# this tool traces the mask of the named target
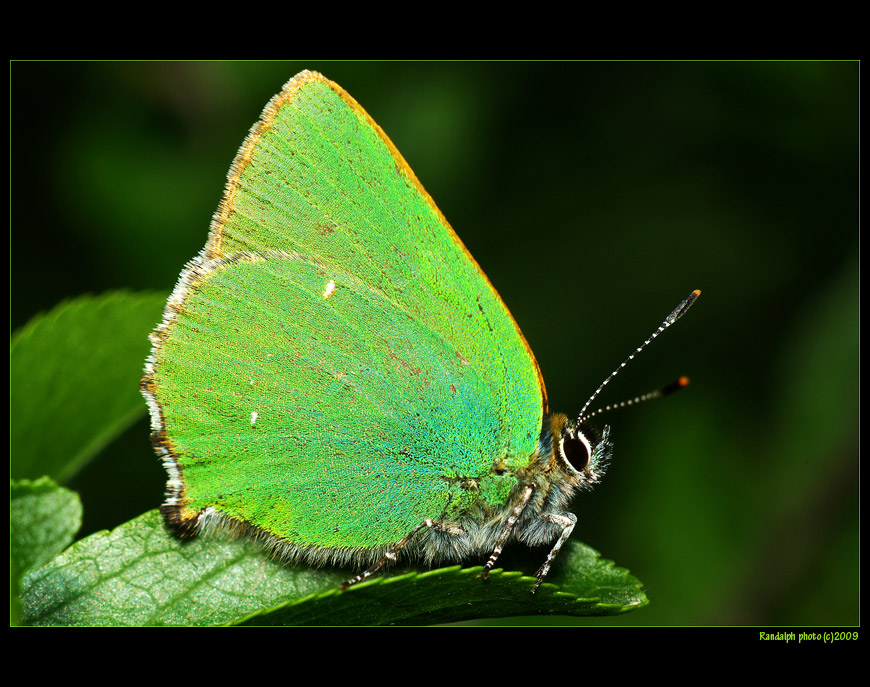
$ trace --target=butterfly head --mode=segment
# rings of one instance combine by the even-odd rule
[[[605,426],[600,430],[590,424],[569,420],[565,415],[554,415],[550,417],[549,427],[545,430],[551,443],[550,461],[552,466],[564,475],[565,481],[576,489],[589,489],[600,481],[610,461],[613,446],[610,436],[610,426]]]

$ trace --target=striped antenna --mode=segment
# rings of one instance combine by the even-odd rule
[[[683,376],[666,386],[628,400],[606,406],[598,409],[584,416],[580,416],[577,421],[577,425],[586,423],[591,419],[601,414],[612,410],[626,407],[663,397],[689,385],[690,381],[688,377]]]
[[[586,411],[592,402],[601,392],[604,388],[619,372],[659,335],[684,315],[697,299],[702,291],[694,290],[687,298],[680,303],[649,338],[639,347],[603,381],[596,391],[589,398],[579,413],[577,423],[580,424],[597,415],[606,411],[627,406],[661,397],[686,386],[689,382],[688,378],[684,377],[667,386],[639,397],[597,410],[585,416]]]

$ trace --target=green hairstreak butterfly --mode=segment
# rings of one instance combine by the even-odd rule
[[[169,474],[163,516],[181,536],[224,529],[255,535],[283,560],[371,566],[348,584],[360,581],[401,553],[432,562],[487,556],[486,575],[507,541],[554,545],[538,576],[537,589],[577,519],[567,508],[575,493],[597,483],[612,451],[609,429],[593,430],[582,412],[576,421],[548,411],[545,387],[534,356],[504,303],[387,136],[351,96],[321,75],[305,71],[292,78],[268,104],[238,152],[204,249],[185,266],[155,333],[141,388],[150,408],[153,443]],[[694,301],[697,291],[679,306],[653,336],[675,321]]]

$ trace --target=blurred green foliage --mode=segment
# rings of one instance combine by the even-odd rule
[[[593,494],[579,498],[577,536],[645,582],[651,605],[627,616],[578,622],[601,624],[844,625],[859,622],[858,455],[858,62],[306,62],[13,62],[11,66],[11,318],[13,329],[67,298],[114,289],[170,291],[183,264],[202,247],[234,153],[268,99],[297,71],[314,68],[345,87],[387,132],[502,295],[540,360],[553,410],[575,414],[596,385],[695,287],[705,292],[691,313],[610,384],[602,403],[618,401],[687,373],[693,386],[668,400],[609,415],[616,447],[611,473]],[[140,420],[64,486],[81,493],[85,534],[120,524],[161,503],[164,473],[150,449],[144,401]]]

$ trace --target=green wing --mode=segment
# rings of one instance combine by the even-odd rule
[[[527,464],[537,445],[546,400],[536,362],[506,307],[386,136],[350,96],[318,74],[302,72],[271,101],[238,154],[205,250],[184,272],[155,336],[150,370],[145,381],[159,444],[169,453],[183,487],[174,489],[184,519],[210,507],[297,546],[336,549],[370,548],[394,543],[425,518],[459,517],[473,507],[503,504],[511,482],[485,479],[497,463],[511,473]]]

